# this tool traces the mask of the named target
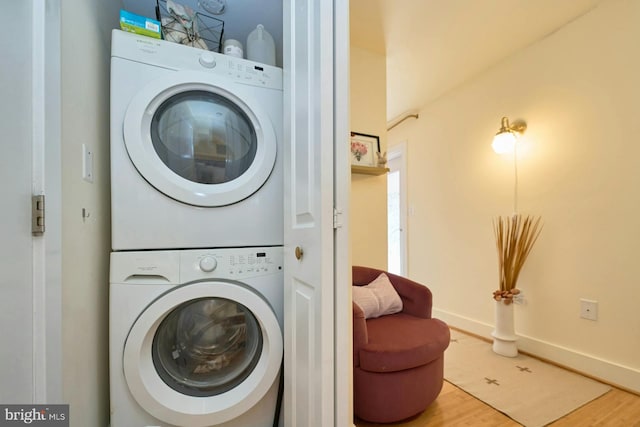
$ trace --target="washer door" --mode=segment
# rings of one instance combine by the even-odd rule
[[[247,411],[262,399],[273,384],[279,372],[283,353],[282,334],[275,314],[263,299],[240,284],[226,281],[217,281],[183,285],[163,294],[144,310],[133,325],[125,342],[123,357],[124,376],[131,393],[141,407],[159,420],[174,425],[193,427],[213,426],[233,419]]]
[[[277,151],[277,143],[274,129],[269,117],[255,100],[234,93],[232,83],[220,82],[213,84],[211,76],[202,73],[181,71],[151,82],[134,97],[126,112],[123,127],[125,145],[130,158],[139,173],[156,189],[171,198],[190,205],[209,207],[223,206],[239,202],[254,193],[265,183],[274,167]]]

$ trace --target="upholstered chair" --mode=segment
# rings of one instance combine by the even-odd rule
[[[354,266],[352,270],[354,286],[365,286],[377,279],[384,272],[402,301],[402,311],[373,318],[365,318],[365,311],[354,300],[353,309],[354,412],[357,417],[366,421],[378,423],[390,423],[406,419],[422,413],[436,398],[442,389],[443,377],[444,352],[450,341],[449,327],[443,322],[431,317],[432,305],[432,294],[428,288],[406,278],[368,267]]]

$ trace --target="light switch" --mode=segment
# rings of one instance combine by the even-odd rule
[[[93,170],[93,151],[84,144],[82,144],[82,178],[86,181],[92,183],[94,179]]]

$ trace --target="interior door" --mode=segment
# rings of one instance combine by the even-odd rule
[[[5,29],[18,37],[0,38],[0,53],[3,63],[0,79],[0,116],[3,154],[0,158],[0,193],[2,200],[0,221],[0,326],[0,402],[6,404],[45,403],[62,403],[61,380],[61,360],[60,183],[60,28],[60,4],[56,1],[33,0],[7,3],[3,12],[12,18],[6,21]],[[31,194],[43,194],[47,191],[46,220],[46,234],[32,237],[31,222]]]
[[[403,142],[388,150],[388,166],[390,170],[387,176],[388,244],[388,271],[395,274],[407,276],[407,231],[407,219],[406,176],[406,144]]]
[[[0,212],[0,268],[3,273],[0,277],[0,329],[0,385],[0,403],[29,403],[33,401],[33,318],[31,207],[32,151],[31,105],[32,83],[31,77],[32,67],[31,51],[32,47],[32,6],[29,0],[4,4],[4,14],[11,17],[5,24],[5,30],[12,34],[20,34],[20,37],[0,37],[0,56],[3,62],[0,84],[0,127],[2,131],[2,142],[3,154],[0,158],[0,181],[2,185],[2,208]]]
[[[321,0],[286,0],[284,4],[284,86],[285,150],[284,164],[285,176],[285,298],[285,394],[284,399],[285,425],[292,427],[334,426],[335,401],[334,314],[334,238],[333,232],[334,180],[334,145],[333,2]]]

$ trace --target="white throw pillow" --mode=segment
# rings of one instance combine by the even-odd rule
[[[367,285],[363,286],[352,286],[352,293],[353,300],[364,312],[366,319],[380,317],[380,316],[399,312],[403,309],[402,301],[386,274],[381,273],[376,279]]]

